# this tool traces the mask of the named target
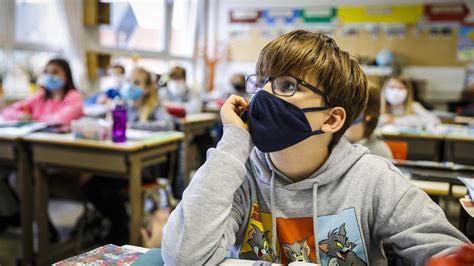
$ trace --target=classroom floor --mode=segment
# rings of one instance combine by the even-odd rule
[[[61,200],[51,200],[48,206],[48,210],[53,223],[57,229],[61,240],[67,239],[75,225],[77,220],[82,214],[84,210],[84,206],[80,202]],[[20,232],[19,228],[9,228],[8,230],[0,233],[0,265],[5,266],[16,265],[15,258],[10,254],[20,254]],[[447,213],[448,220],[455,226],[458,227],[459,219],[460,206],[457,200],[446,198],[441,198],[439,204]]]

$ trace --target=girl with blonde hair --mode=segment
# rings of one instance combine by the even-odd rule
[[[431,112],[427,110],[418,102],[414,101],[414,92],[411,81],[410,79],[404,76],[391,76],[386,79],[383,87],[381,97],[381,125],[390,124],[394,124],[398,126],[409,126],[418,127],[420,126],[425,128],[435,126],[440,124],[440,120]]]
[[[129,81],[122,89],[121,93],[123,98],[128,102],[128,120],[132,128],[151,130],[171,130],[173,127],[172,118],[160,104],[156,83],[153,80],[151,74],[143,68],[138,67],[133,70],[130,76]]]

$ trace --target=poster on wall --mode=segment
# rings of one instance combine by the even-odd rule
[[[463,61],[474,61],[474,25],[461,25],[459,31],[458,45],[457,54],[458,60]]]

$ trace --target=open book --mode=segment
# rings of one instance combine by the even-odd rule
[[[126,266],[130,265],[148,250],[146,249],[141,250],[137,249],[131,249],[126,246],[122,247],[116,246],[112,244],[107,244],[109,245],[102,246],[93,250],[77,256],[72,257],[54,264],[52,265],[57,266],[75,266],[98,265],[119,265]]]

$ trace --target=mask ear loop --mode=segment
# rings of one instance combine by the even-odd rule
[[[326,106],[324,107],[316,107],[304,108],[300,110],[304,112],[304,113],[311,112],[315,112],[327,110],[331,108],[330,106]],[[319,129],[320,130],[312,131],[311,135],[317,135],[326,133]]]

